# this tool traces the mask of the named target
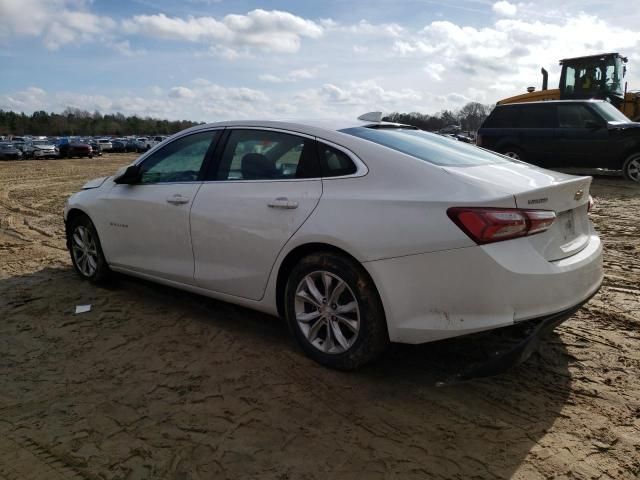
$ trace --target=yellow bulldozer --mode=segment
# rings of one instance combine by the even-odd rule
[[[528,87],[527,93],[500,100],[497,104],[506,104],[550,100],[591,99],[602,99],[610,102],[629,118],[635,121],[640,121],[640,92],[629,92],[625,79],[627,58],[617,53],[606,53],[602,54],[564,59],[559,62],[562,67],[558,89],[548,89],[548,72],[542,67],[541,72],[543,77],[542,90],[536,92],[535,87]]]

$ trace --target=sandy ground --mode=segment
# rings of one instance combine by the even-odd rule
[[[113,172],[133,157],[112,155],[86,160],[0,162],[0,479],[272,478],[277,479],[344,478],[639,478],[640,470],[640,188],[616,178],[597,178],[592,191],[599,204],[593,218],[605,242],[606,278],[601,293],[546,340],[539,353],[505,375],[442,388],[434,386],[437,379],[465,358],[469,343],[461,340],[415,347],[395,346],[379,363],[352,374],[326,370],[304,357],[292,342],[283,321],[241,308],[122,276],[111,288],[96,288],[80,280],[72,270],[64,244],[61,213],[65,198],[89,179]],[[92,312],[75,316],[74,307],[79,304],[93,304]]]

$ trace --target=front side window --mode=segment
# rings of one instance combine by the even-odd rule
[[[224,150],[216,178],[220,180],[275,180],[320,177],[316,157],[313,151],[314,141],[295,135],[272,131],[247,129],[247,130],[238,129],[231,132]]]
[[[587,122],[592,122],[601,123],[598,117],[583,105],[579,104],[558,104],[558,120],[560,128],[587,128]]]
[[[213,130],[194,134],[179,138],[160,149],[144,161],[142,165],[142,183],[190,182],[198,180],[205,156],[211,145],[218,135],[218,131]]]

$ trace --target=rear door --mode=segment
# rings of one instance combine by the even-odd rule
[[[281,249],[312,212],[320,199],[322,189],[314,138],[278,130],[244,128],[230,130],[226,135],[226,144],[211,173],[200,189],[192,206],[190,219],[197,285],[210,290],[255,300],[262,298],[271,269]]]
[[[605,121],[584,103],[566,103],[557,105],[559,126],[560,148],[551,166],[560,167],[566,166],[573,167],[593,168],[605,165],[615,152],[610,147],[610,134]]]
[[[549,166],[551,159],[559,147],[556,124],[555,105],[550,103],[546,104],[541,103],[539,104],[526,104],[515,107],[519,110],[517,121],[519,145],[524,152],[525,157],[525,161],[541,166]]]
[[[106,199],[107,220],[100,234],[104,239],[103,244],[110,264],[183,283],[193,284],[194,265],[190,234],[189,213],[196,194],[202,183],[201,176],[205,158],[214,146],[221,130],[210,130],[182,136],[161,148],[142,162],[142,181],[135,185],[114,185]]]

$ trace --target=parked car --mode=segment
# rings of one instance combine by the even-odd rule
[[[87,142],[92,148],[92,151],[94,156],[100,156],[102,155],[102,151],[101,146],[98,142],[97,140],[91,140]]]
[[[114,152],[123,153],[127,151],[126,148],[127,145],[126,140],[122,139],[116,139],[110,142],[112,146],[110,151]]]
[[[64,212],[68,246],[76,273],[92,282],[102,282],[115,270],[285,317],[303,350],[320,364],[343,369],[356,368],[381,354],[390,342],[420,343],[509,326],[534,327],[530,342],[568,317],[597,291],[603,279],[601,243],[588,217],[591,179],[548,171],[454,140],[404,125],[343,119],[312,122],[243,121],[203,125],[188,129],[110,177],[93,180],[68,199]]]
[[[136,140],[137,152],[145,152],[151,148],[147,146],[149,141],[150,140],[146,137],[137,137]]]
[[[98,143],[102,152],[108,152],[112,151],[113,147],[112,142],[110,139],[104,138],[100,138],[102,139],[97,139],[97,143]]]
[[[500,105],[495,108],[478,131],[477,145],[523,161],[547,168],[577,167],[590,168],[603,168],[621,170],[627,179],[640,182],[640,123],[633,122],[608,102],[600,100],[575,100],[571,101],[550,101]]]
[[[23,153],[10,142],[0,142],[0,160],[19,160],[23,158]]]
[[[134,138],[130,138],[126,139],[126,152],[137,152],[138,150],[138,144],[136,139]]]
[[[93,158],[93,151],[91,145],[86,143],[74,142],[67,143],[62,143],[58,146],[59,150],[60,157],[65,158],[82,157]]]
[[[142,151],[146,151],[154,147],[169,137],[163,136],[154,136],[148,138],[142,139],[138,139],[139,141],[139,145],[142,145]],[[141,144],[140,140],[142,140]]]
[[[24,154],[25,145],[25,141],[21,139],[18,140],[12,139],[11,142],[12,145],[19,150],[20,150],[20,152]]]
[[[47,140],[35,140],[25,145],[24,152],[25,156],[32,158],[38,159],[47,158],[57,158],[59,154],[58,148],[52,143]]]

